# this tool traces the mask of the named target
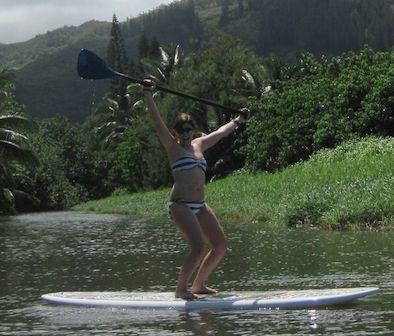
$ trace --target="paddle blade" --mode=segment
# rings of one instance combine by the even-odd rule
[[[86,49],[82,49],[79,54],[78,59],[77,69],[79,76],[85,79],[103,79],[110,78],[116,75],[114,71],[109,67],[107,65],[102,59],[92,52]]]

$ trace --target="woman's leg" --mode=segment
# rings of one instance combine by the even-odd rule
[[[212,294],[216,293],[216,290],[207,287],[206,282],[214,269],[223,258],[227,251],[228,247],[228,243],[222,228],[212,210],[207,206],[197,214],[198,221],[205,237],[210,244],[212,249],[208,253],[203,260],[197,274],[192,286],[192,292],[196,294]]]
[[[189,244],[190,251],[183,262],[179,273],[175,297],[186,299],[196,299],[196,296],[188,290],[188,283],[194,271],[200,262],[204,254],[205,250],[204,236],[199,223],[194,212],[182,204],[173,203],[170,207],[171,216],[179,229],[182,233]]]

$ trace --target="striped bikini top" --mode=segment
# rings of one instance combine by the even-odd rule
[[[171,169],[173,172],[178,171],[190,169],[196,166],[200,168],[205,172],[207,168],[207,163],[205,159],[206,158],[203,158],[199,159],[192,156],[183,156],[178,159],[171,165]]]

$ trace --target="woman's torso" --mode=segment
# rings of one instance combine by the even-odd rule
[[[180,169],[175,168],[172,172],[174,180],[174,184],[171,190],[170,196],[172,200],[181,201],[200,201],[204,199],[205,172],[203,168],[205,161],[201,149],[194,143],[187,150],[178,144],[173,146],[168,153],[170,164],[173,168],[180,165],[176,164],[186,162],[185,167]],[[191,164],[195,159],[196,165]],[[192,158],[189,160],[186,158]],[[183,161],[179,160],[183,158]]]

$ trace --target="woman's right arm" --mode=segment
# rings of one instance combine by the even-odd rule
[[[173,135],[172,135],[162,119],[159,111],[155,102],[154,101],[153,96],[154,86],[155,86],[154,82],[149,80],[145,80],[148,85],[144,87],[143,92],[148,109],[150,115],[152,119],[160,140],[164,147],[168,151],[175,141]]]

